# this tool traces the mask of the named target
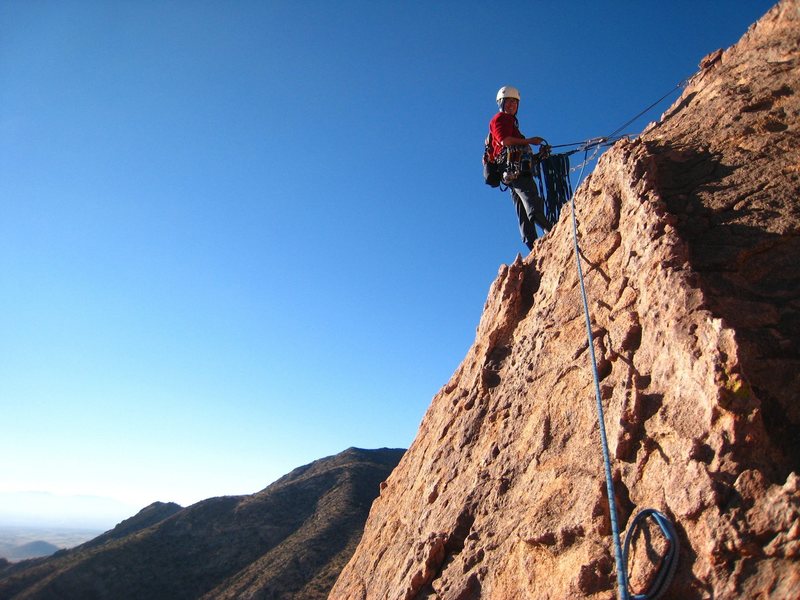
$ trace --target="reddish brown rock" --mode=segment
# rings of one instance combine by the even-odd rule
[[[800,55],[800,2],[791,0],[776,6],[731,49],[708,57],[675,105],[637,140],[619,143],[603,156],[597,169],[576,193],[577,219],[620,516],[623,526],[640,508],[656,508],[674,520],[680,542],[680,563],[666,598],[800,598],[800,314]],[[565,210],[557,227],[525,258],[501,268],[491,288],[473,346],[453,377],[434,398],[415,441],[374,502],[362,541],[331,593],[331,599],[609,599],[615,596],[615,572],[592,377],[573,249],[570,210]],[[630,569],[633,586],[646,586],[667,543],[652,528],[636,538]]]

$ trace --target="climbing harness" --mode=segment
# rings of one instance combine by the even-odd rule
[[[549,222],[554,223],[558,220],[561,208],[569,199],[573,191],[569,178],[569,153],[551,155],[551,147],[543,140],[539,152],[533,154],[528,146],[513,146],[503,149],[494,162],[490,157],[490,137],[487,137],[483,159],[484,171],[484,178],[487,184],[493,187],[498,187],[505,192],[509,185],[521,176],[532,176],[537,183],[540,197],[544,200],[544,213]]]
[[[550,146],[543,140],[538,153],[532,153],[527,146],[515,146],[504,149],[495,160],[491,160],[490,135],[486,139],[483,160],[484,181],[492,187],[499,187],[501,191],[507,191],[508,185],[522,176],[531,175],[537,184],[539,195],[543,200],[545,216],[550,223],[556,223],[560,216],[561,207],[569,200],[573,192],[570,176],[571,172],[583,167],[594,159],[600,149],[608,146],[628,135],[611,138],[598,138],[580,143],[579,148],[556,154],[552,154],[552,148],[557,147],[571,146],[576,144],[566,144],[558,146]],[[594,154],[575,168],[571,168],[569,157],[578,151],[594,149]]]
[[[504,148],[500,155],[499,160],[500,164],[503,165],[502,181],[506,186],[517,179],[522,175],[529,175],[533,173],[534,164],[538,163],[538,156],[533,153],[528,146],[512,146]]]

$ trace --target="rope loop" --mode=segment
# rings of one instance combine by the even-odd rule
[[[629,553],[631,540],[647,518],[651,518],[659,527],[668,544],[667,550],[659,569],[653,582],[645,593],[631,595],[630,600],[656,600],[662,596],[667,589],[676,571],[679,553],[679,539],[673,524],[664,514],[652,508],[640,510],[631,522],[625,538],[623,549],[623,561],[627,571],[629,560]]]

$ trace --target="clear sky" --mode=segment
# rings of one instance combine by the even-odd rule
[[[513,2],[259,1],[7,1],[0,3],[0,415],[0,493],[29,491],[110,497],[137,509],[158,499],[186,505],[211,496],[253,493],[293,468],[350,447],[409,447],[432,396],[445,384],[470,347],[490,284],[499,267],[523,251],[510,198],[482,183],[480,158],[497,88],[510,83],[522,92],[521,131],[559,145],[608,134],[695,71],[703,55],[734,43],[773,3],[757,0]],[[637,132],[667,108],[667,101],[629,129]]]

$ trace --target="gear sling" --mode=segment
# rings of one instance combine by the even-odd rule
[[[573,193],[569,176],[570,168],[568,154],[551,154],[549,145],[544,140],[537,154],[533,154],[527,146],[515,146],[504,148],[495,160],[492,160],[492,137],[490,132],[486,137],[482,162],[485,183],[495,189],[507,184],[522,176],[532,176],[536,182],[540,195],[544,201],[544,210],[549,222],[554,223],[558,220],[561,208]]]

